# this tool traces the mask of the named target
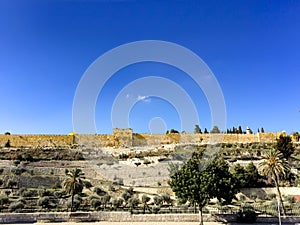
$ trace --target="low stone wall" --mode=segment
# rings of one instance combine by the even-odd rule
[[[120,222],[198,222],[199,220],[198,214],[133,214],[133,215],[128,212],[88,212],[62,213],[56,212],[58,213],[20,213],[0,214],[0,224],[23,223],[48,222],[90,222],[97,221]],[[230,223],[235,222],[236,216],[233,214],[221,214],[213,216],[212,215],[204,214],[204,221],[209,222],[217,221],[218,222]],[[258,217],[256,223],[270,223],[270,224],[279,222],[277,217]],[[294,224],[300,222],[300,217],[287,217],[282,219],[282,224]]]

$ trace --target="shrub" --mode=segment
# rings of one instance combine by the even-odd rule
[[[4,205],[9,203],[9,198],[6,196],[0,196],[0,205]]]
[[[49,208],[50,204],[50,198],[47,196],[43,197],[41,197],[39,198],[37,204],[39,205],[37,206],[42,206],[42,208]]]
[[[2,168],[0,168],[0,175],[3,173],[4,169]]]
[[[102,196],[106,194],[106,192],[102,189],[99,187],[94,187],[93,192],[100,196]]]
[[[23,203],[21,202],[12,202],[9,206],[9,210],[12,212],[19,212],[25,207]]]
[[[274,193],[270,193],[268,194],[267,194],[266,198],[267,200],[271,200],[275,198],[276,198],[276,194]]]
[[[164,199],[160,196],[154,196],[153,200],[155,205],[160,206],[162,204],[163,200]]]
[[[156,205],[152,207],[152,209],[153,213],[157,214],[160,210],[161,209],[160,206],[159,206]]]
[[[11,146],[10,140],[8,140],[5,145],[5,147],[10,148]]]
[[[287,195],[289,196],[286,196],[284,200],[291,204],[295,203],[296,201],[295,197],[291,195]]]
[[[94,198],[92,199],[91,199],[90,203],[92,207],[96,210],[98,210],[100,208],[101,204],[101,203],[100,199]]]
[[[62,198],[65,194],[66,196],[66,191],[62,190],[57,190],[59,191],[54,191],[53,195],[54,193],[54,197],[58,198]]]
[[[9,179],[7,182],[6,187],[9,188],[13,188],[17,186],[17,182],[15,180]]]
[[[37,192],[34,190],[24,189],[20,189],[20,196],[23,197],[32,197],[37,196]]]
[[[112,202],[113,207],[116,209],[116,208],[120,208],[123,204],[124,200],[121,198],[117,198],[119,199],[114,199]]]

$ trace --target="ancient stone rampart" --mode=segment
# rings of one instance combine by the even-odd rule
[[[77,134],[73,135],[0,135],[0,147],[4,147],[6,145],[13,147],[66,147],[74,145],[93,147],[123,147],[146,146],[152,146],[164,144],[191,143],[197,144],[214,143],[248,143],[252,142],[265,143],[275,142],[280,136],[281,132],[249,134],[196,134],[186,133],[178,134],[180,133],[164,134],[141,134],[133,133],[131,129],[114,129],[111,135],[104,134],[88,135],[81,135]]]

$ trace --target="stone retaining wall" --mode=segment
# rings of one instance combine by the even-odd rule
[[[128,212],[87,212],[65,213],[58,213],[22,213],[0,214],[0,224],[19,223],[51,222],[88,222],[97,221],[120,222],[197,222],[199,218],[197,214],[141,214],[135,214],[133,215]],[[236,218],[235,215],[228,214],[212,216],[205,213],[204,217],[204,221],[208,221],[227,222],[234,222]],[[258,217],[256,223],[277,223],[279,218],[273,217]],[[300,222],[300,217],[287,217],[282,219],[283,224],[287,224],[291,223],[295,224]]]

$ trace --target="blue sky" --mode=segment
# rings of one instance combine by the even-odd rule
[[[278,131],[285,130],[289,133],[300,130],[300,75],[300,1],[237,0],[225,1],[216,0],[208,1],[192,1],[102,0],[30,1],[2,0],[0,4],[0,74],[1,78],[0,99],[0,133],[7,131],[20,134],[27,133],[45,133],[64,134],[72,131],[72,105],[77,86],[86,69],[102,54],[120,45],[135,41],[146,40],[163,40],[181,45],[191,50],[204,60],[216,77],[222,89],[226,105],[228,127],[241,125],[245,129],[248,125],[255,131],[262,126],[267,131]],[[212,125],[209,106],[204,94],[186,74],[173,67],[152,62],[147,62],[129,66],[119,71],[107,81],[98,98],[96,108],[95,119],[98,133],[112,133],[111,110],[114,100],[120,91],[129,83],[146,76],[157,76],[169,79],[179,84],[190,96],[198,110],[200,127],[211,129]],[[128,92],[128,96],[139,100],[132,109],[127,119],[134,132],[147,133],[153,128],[155,119],[161,129],[180,129],[180,116],[174,107],[165,100],[156,97],[142,96],[131,96]],[[194,131],[192,126],[188,132]]]

